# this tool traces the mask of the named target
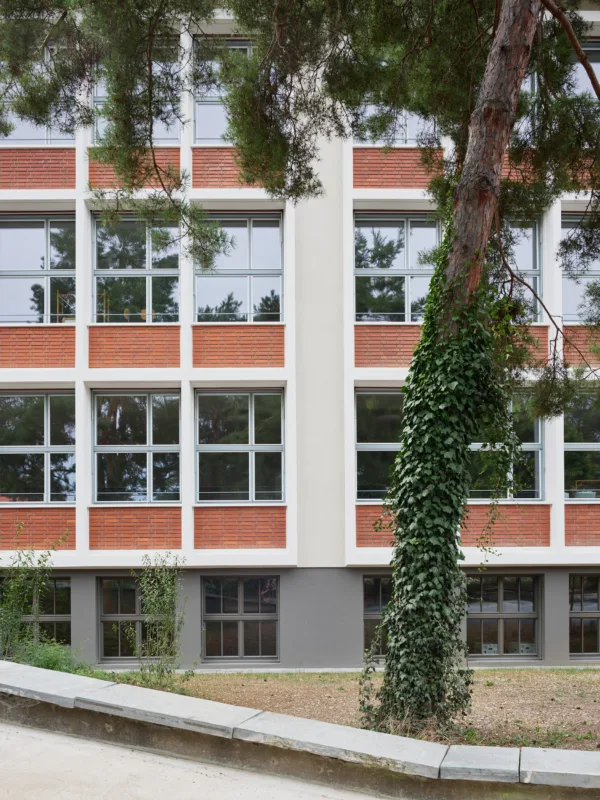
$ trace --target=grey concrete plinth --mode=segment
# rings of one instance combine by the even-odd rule
[[[515,783],[519,783],[519,772],[520,752],[519,748],[509,748],[474,746],[451,745],[441,766],[440,777],[444,779],[457,779]]]
[[[32,667],[24,665],[11,665],[11,668],[0,667],[0,691],[30,699],[43,701],[72,709],[75,705],[75,699],[80,692],[103,691],[114,684],[108,682],[76,675]]]
[[[232,738],[234,728],[260,713],[258,710],[224,704],[166,692],[121,684],[114,684],[101,691],[94,691],[93,687],[78,694],[76,707],[150,723],[186,729],[221,737]]]
[[[600,788],[600,753],[581,751],[551,749],[521,748],[520,779],[522,783],[581,788]]]
[[[234,737],[247,741],[304,751],[319,755],[387,769],[405,774],[438,779],[441,764],[448,748],[444,745],[305,719],[266,712],[235,728]]]

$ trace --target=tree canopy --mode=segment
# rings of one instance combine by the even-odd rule
[[[405,389],[403,430],[388,497],[394,540],[392,599],[383,618],[389,641],[385,677],[375,706],[364,700],[365,720],[378,727],[448,722],[468,705],[470,674],[464,667],[460,625],[465,606],[457,531],[463,521],[471,478],[468,446],[484,427],[502,473],[513,474],[520,444],[510,409],[511,396],[523,382],[534,386],[536,412],[545,416],[562,411],[578,380],[596,372],[590,364],[578,375],[561,360],[560,322],[551,318],[536,287],[520,273],[514,257],[524,230],[566,192],[586,198],[586,210],[564,236],[557,255],[566,274],[579,275],[600,259],[600,84],[580,44],[593,30],[579,12],[582,2],[546,0],[231,0],[224,4],[232,16],[231,33],[250,42],[251,48],[230,48],[213,24],[217,5],[203,0],[50,1],[42,6],[25,0],[0,1],[0,132],[8,133],[12,115],[67,133],[93,122],[100,109],[89,102],[95,87],[100,87],[103,133],[92,155],[115,168],[123,189],[95,194],[109,215],[127,207],[144,218],[180,222],[193,259],[209,267],[217,253],[232,243],[186,196],[187,177],[159,164],[154,145],[165,127],[186,124],[181,95],[220,97],[227,108],[230,141],[236,148],[243,182],[261,184],[274,196],[297,202],[322,192],[318,162],[322,138],[349,137],[392,144],[414,131],[431,178],[429,189],[444,231],[442,242],[429,256],[434,268],[421,337]],[[541,306],[556,330],[548,363],[537,363],[527,329]],[[357,239],[357,258],[393,259],[395,246],[375,241],[372,253]],[[592,282],[587,294],[590,321],[597,323],[600,288]],[[232,296],[218,312],[238,313]],[[159,187],[141,195],[137,190],[151,183]],[[276,301],[266,298],[263,313]]]

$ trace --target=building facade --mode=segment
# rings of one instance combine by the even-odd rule
[[[326,194],[295,206],[272,200],[261,188],[240,185],[232,149],[222,139],[224,113],[217,97],[184,100],[188,126],[164,130],[159,156],[191,176],[190,200],[203,205],[235,239],[235,249],[208,274],[196,269],[177,245],[159,249],[153,231],[128,215],[111,231],[99,225],[89,187],[111,187],[114,175],[88,158],[98,131],[80,130],[72,141],[22,124],[0,146],[0,548],[3,565],[16,547],[47,548],[57,543],[54,578],[40,618],[43,631],[73,645],[89,662],[127,666],[133,655],[121,624],[133,622],[141,637],[144,609],[131,571],[141,566],[144,555],[170,551],[185,559],[183,652],[186,667],[358,668],[389,593],[390,531],[378,521],[389,468],[397,448],[404,382],[417,340],[430,272],[417,256],[437,242],[438,231],[425,189],[428,182],[408,120],[406,138],[391,149],[342,141],[323,142],[320,172]],[[524,408],[517,413],[528,468],[517,497],[502,498],[490,554],[479,549],[491,501],[484,470],[474,466],[475,483],[462,539],[470,595],[465,628],[473,662],[497,665],[597,664],[600,657],[600,405],[584,396],[567,419],[532,420]],[[589,351],[589,333],[578,318],[582,285],[563,279],[555,254],[562,230],[585,211],[585,197],[565,197],[519,233],[518,268],[536,283],[548,310],[564,323],[568,339]],[[543,356],[555,332],[543,309],[531,331]],[[228,20],[216,21],[213,32],[228,36]],[[473,443],[474,465],[481,456]],[[101,92],[90,101],[102,105]]]

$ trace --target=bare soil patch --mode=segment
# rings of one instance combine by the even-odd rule
[[[595,750],[600,748],[600,669],[500,669],[502,670],[476,670],[472,711],[465,719],[457,723],[455,731],[443,740],[449,743],[461,743],[504,746],[529,746]],[[358,675],[354,673],[289,673],[239,674],[199,674],[184,683],[184,690],[195,697],[357,727],[360,723],[358,707]]]

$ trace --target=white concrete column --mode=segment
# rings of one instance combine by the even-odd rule
[[[544,458],[545,498],[552,502],[550,514],[551,533],[550,540],[552,548],[563,548],[565,544],[564,501],[564,442],[563,417],[558,417],[544,422]],[[561,236],[561,204],[558,199],[548,210],[542,219],[541,263],[542,296],[546,306],[558,325],[562,327],[562,273],[556,257],[556,252]],[[543,321],[550,323],[549,332],[550,342],[557,337],[557,331],[544,312],[542,316]],[[557,344],[562,357],[562,339]]]

